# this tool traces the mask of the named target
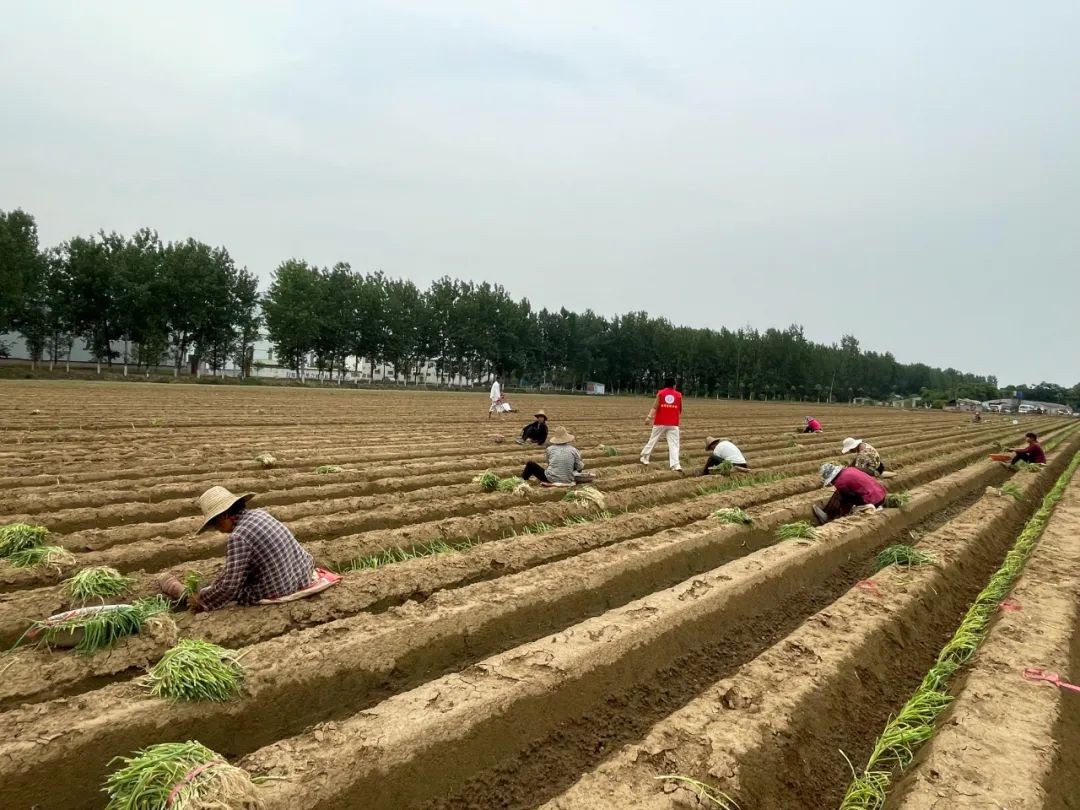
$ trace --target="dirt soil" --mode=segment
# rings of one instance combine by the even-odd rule
[[[256,762],[277,745],[321,734],[312,751],[330,746],[326,723],[345,726],[446,678],[473,676],[486,660],[588,624],[605,637],[605,614],[677,588],[696,593],[694,584],[760,558],[762,589],[678,634],[679,643],[628,650],[611,669],[627,675],[592,681],[551,729],[552,694],[539,693],[505,718],[516,746],[472,759],[447,747],[438,765],[439,797],[420,791],[393,807],[533,807],[557,795],[725,677],[729,677],[867,576],[868,556],[888,542],[914,542],[955,518],[987,484],[998,486],[1009,474],[984,459],[988,453],[1034,429],[1050,444],[1078,427],[1069,420],[1025,415],[1018,425],[994,415],[974,426],[964,414],[797,403],[756,404],[687,398],[682,431],[685,475],[637,464],[648,399],[522,395],[512,418],[488,420],[486,394],[122,384],[0,380],[0,524],[20,520],[43,524],[75,557],[75,564],[22,570],[0,561],[0,643],[13,643],[31,621],[72,606],[60,582],[82,566],[112,565],[134,577],[128,600],[151,594],[161,573],[194,570],[210,579],[222,568],[226,537],[192,533],[199,523],[196,497],[214,483],[257,494],[256,502],[284,521],[321,564],[346,565],[358,557],[442,539],[473,542],[471,548],[348,573],[344,584],[318,597],[284,606],[175,615],[175,630],[149,631],[93,656],[25,649],[0,660],[0,759],[0,807],[102,808],[98,787],[111,758],[181,733],[214,745],[228,758]],[[824,496],[815,473],[823,461],[844,462],[839,443],[848,435],[873,442],[897,476],[887,486],[915,493],[910,512],[869,517],[827,565],[806,552],[774,570],[777,525],[809,517],[809,503]],[[155,702],[134,681],[173,641],[175,633],[244,650],[251,677],[245,697],[231,704],[186,706]],[[512,441],[538,407],[571,431],[606,500],[603,509],[564,502],[563,492],[534,488],[529,497],[479,492],[472,479],[488,468],[509,477],[544,452]],[[724,491],[705,491],[726,481],[689,475],[705,461],[704,436],[728,436],[742,448],[755,471],[775,477]],[[719,526],[711,512],[730,505],[745,508],[756,521],[753,527]],[[922,657],[929,635],[897,639],[899,654]],[[826,433],[810,436],[795,432],[807,412],[824,421]],[[1056,774],[1072,775],[1077,763],[1066,752],[1052,762]],[[1071,712],[1050,735],[1072,741]],[[852,523],[827,527],[822,537],[847,537]],[[81,763],[62,783],[51,777],[73,759]],[[430,425],[448,425],[448,439],[433,443]],[[398,773],[407,774],[414,751],[402,750]],[[339,464],[341,473],[315,474],[315,467]],[[277,459],[270,468],[255,460],[267,451]],[[769,596],[784,581],[785,599]],[[1076,668],[1076,654],[1061,669]]]

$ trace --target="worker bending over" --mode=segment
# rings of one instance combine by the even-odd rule
[[[876,477],[889,478],[893,477],[893,473],[887,471],[885,466],[881,459],[879,454],[873,446],[861,439],[848,437],[842,442],[842,454],[855,453],[851,466]]]
[[[702,475],[708,475],[712,468],[721,465],[725,462],[730,462],[733,472],[749,472],[749,466],[739,448],[728,439],[720,439],[712,437],[706,437],[706,450],[710,451],[710,455],[706,461]]]
[[[805,425],[803,433],[820,433],[823,429],[821,423],[816,419],[810,416],[805,416]]]
[[[216,610],[234,601],[242,605],[251,605],[264,601],[279,601],[301,592],[312,593],[322,590],[320,577],[323,572],[316,569],[311,556],[297,541],[289,529],[265,511],[247,509],[246,504],[255,495],[251,494],[236,496],[223,486],[213,486],[199,497],[199,506],[205,518],[199,533],[212,527],[220,532],[228,534],[225,565],[221,574],[212,584],[186,596],[188,607],[207,611]],[[170,575],[158,582],[162,592],[176,601],[185,598],[185,588],[177,577]],[[335,582],[340,578],[331,576]]]
[[[824,524],[832,520],[850,514],[853,510],[870,512],[879,511],[883,508],[887,493],[885,489],[874,477],[859,469],[825,463],[820,469],[824,487],[833,486],[835,490],[831,498],[823,507],[817,504],[812,507],[815,516],[820,524]]]

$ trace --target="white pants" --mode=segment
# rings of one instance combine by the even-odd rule
[[[664,438],[668,446],[669,464],[673,470],[681,467],[679,455],[680,449],[680,430],[678,426],[670,426],[654,425],[649,439],[641,452],[641,460],[648,462],[652,452],[660,439]]]

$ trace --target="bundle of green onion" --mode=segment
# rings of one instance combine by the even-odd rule
[[[12,552],[6,558],[13,567],[24,568],[39,566],[51,566],[59,569],[61,565],[71,565],[75,563],[75,557],[65,549],[59,546],[35,546]]]
[[[262,805],[255,786],[247,772],[230,764],[221,756],[197,741],[156,744],[140,750],[130,757],[116,757],[111,764],[121,764],[106,780],[103,790],[110,797],[106,810],[208,810],[212,808],[258,810]]]
[[[909,545],[898,544],[887,547],[876,556],[878,570],[890,565],[896,565],[904,567],[912,567],[935,563],[937,561],[934,556]]]
[[[132,585],[133,579],[124,576],[114,568],[103,566],[82,569],[66,580],[62,584],[63,589],[76,601],[85,602],[91,599],[97,599],[102,600],[118,596],[126,591]]]
[[[43,526],[20,523],[13,523],[0,527],[0,557],[9,557],[13,554],[30,548],[39,547],[43,545],[48,535],[48,529]]]
[[[753,521],[749,514],[742,509],[737,507],[732,507],[728,508],[722,508],[713,512],[712,516],[723,523],[751,525]]]
[[[498,488],[500,480],[499,476],[491,470],[487,470],[472,480],[478,484],[480,489],[485,492],[493,492]]]
[[[805,521],[795,522],[781,525],[778,529],[776,535],[779,540],[799,539],[814,539],[817,534],[816,529],[809,523]]]
[[[150,670],[143,682],[155,696],[184,701],[208,700],[225,701],[239,694],[243,683],[243,669],[235,652],[211,643],[194,639],[184,639],[165,653]]]
[[[169,603],[161,595],[140,600],[130,605],[105,605],[69,611],[34,623],[23,637],[36,640],[38,644],[47,647],[60,646],[59,642],[71,639],[75,641],[74,648],[77,652],[88,654],[111,646],[124,637],[138,633],[149,618],[169,611]]]

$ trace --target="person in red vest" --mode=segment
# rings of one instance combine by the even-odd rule
[[[806,433],[818,433],[822,432],[822,424],[816,419],[807,415],[805,419],[805,426],[803,432]]]
[[[662,438],[666,441],[668,448],[670,470],[682,472],[679,455],[680,447],[680,431],[679,426],[682,407],[682,395],[675,387],[675,378],[667,377],[664,381],[664,386],[657,394],[653,407],[645,421],[647,425],[652,425],[652,431],[649,439],[640,454],[640,462],[644,465],[650,464],[650,456],[658,441]]]

